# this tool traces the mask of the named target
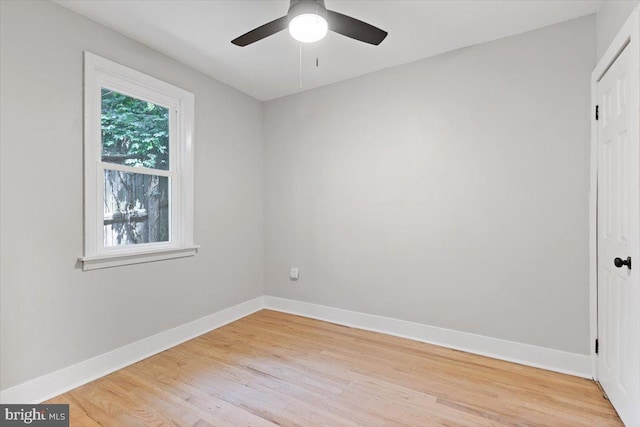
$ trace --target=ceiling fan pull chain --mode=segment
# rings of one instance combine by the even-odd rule
[[[299,43],[299,90],[302,90],[303,86],[302,85],[302,43]]]
[[[320,43],[316,44],[316,67],[320,66],[319,65],[319,58],[318,60],[319,52],[319,44]],[[316,16],[320,15],[319,14],[319,3],[316,3]]]

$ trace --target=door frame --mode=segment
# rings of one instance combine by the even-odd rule
[[[640,71],[640,6],[637,6],[631,14],[610,45],[598,63],[591,75],[591,108],[589,113],[591,118],[590,171],[589,214],[589,275],[590,297],[590,351],[592,362],[592,375],[594,380],[598,380],[597,363],[597,356],[595,352],[595,343],[598,336],[598,318],[597,314],[598,294],[597,277],[598,279],[597,262],[597,196],[598,156],[597,123],[595,116],[597,101],[597,83],[615,61],[624,48],[628,48],[631,52],[631,59]]]

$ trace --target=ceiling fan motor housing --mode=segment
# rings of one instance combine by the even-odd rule
[[[327,21],[327,10],[324,3],[324,0],[291,0],[287,16],[289,21],[290,21],[297,16],[304,14],[316,14],[322,17]]]

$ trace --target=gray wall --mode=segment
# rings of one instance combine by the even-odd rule
[[[51,2],[0,2],[0,190],[0,389],[4,389],[266,293],[580,353],[588,354],[587,204],[589,120],[589,74],[595,64],[596,35],[593,16],[432,58],[264,104],[258,101]],[[196,93],[196,196],[195,238],[203,250],[192,258],[81,273],[75,259],[82,254],[82,50],[88,50]],[[598,15],[598,53],[609,42],[632,8],[606,1]],[[286,278],[290,266],[301,267],[301,281],[293,283]]]
[[[636,0],[604,0],[599,9],[596,15],[597,41],[597,58],[601,58],[604,53],[612,41],[635,7],[637,7],[640,1]]]
[[[0,6],[1,76],[1,156],[0,355],[0,386],[1,390],[263,294],[262,191],[262,107],[261,103],[148,48],[50,2],[1,2]],[[192,258],[88,272],[79,270],[75,260],[82,255],[82,84],[83,50],[88,50],[196,93],[195,157],[195,241],[203,246],[200,253]]]
[[[590,74],[595,64],[595,20],[594,15],[450,53],[265,103],[265,294],[375,314],[588,355],[588,171]],[[287,272],[291,266],[300,267],[300,281],[290,283]]]

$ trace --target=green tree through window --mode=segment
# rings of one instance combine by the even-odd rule
[[[169,109],[151,103],[136,99],[108,89],[102,88],[102,111],[101,115],[102,133],[102,161],[136,167],[142,167],[165,170],[169,170]]]
[[[134,98],[103,87],[101,91],[102,99],[101,103],[102,163],[117,164],[139,169],[140,173],[135,173],[105,168],[104,175],[104,246],[114,246],[169,241],[169,179],[152,173],[149,169],[169,170],[169,112],[167,108]]]

